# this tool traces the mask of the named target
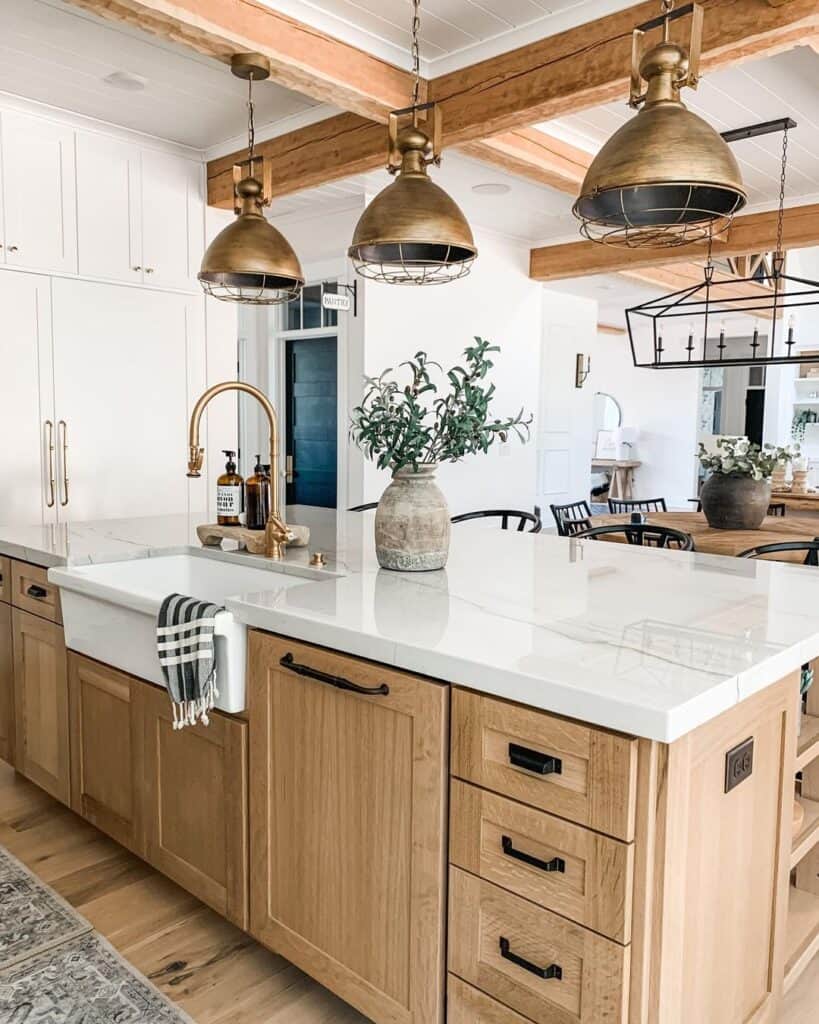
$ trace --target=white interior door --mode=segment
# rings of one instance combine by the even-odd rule
[[[141,202],[140,152],[137,147],[123,141],[81,131],[77,136],[77,192],[79,272],[84,276],[134,283],[142,283]]]
[[[186,159],[150,150],[142,150],[142,199],[143,261],[146,282],[163,287],[190,289],[198,287],[195,280],[201,260],[204,242],[204,203],[201,165]]]
[[[66,422],[67,464],[60,463],[59,480],[60,501],[66,501],[65,476],[68,480],[68,515],[72,521],[188,513],[188,481],[186,477],[187,419],[191,391],[203,384],[201,315],[192,297],[120,286],[63,279],[53,282],[53,306],[56,409],[59,420]],[[196,366],[198,381],[188,378]]]
[[[11,112],[2,113],[3,187],[5,218],[4,245],[7,264],[11,266],[62,272],[77,272],[74,129],[38,118]]]
[[[48,277],[0,270],[0,308],[3,312],[0,324],[0,380],[3,384],[0,413],[0,524],[36,524],[56,519],[56,495],[52,493],[48,442],[55,429],[54,419]]]

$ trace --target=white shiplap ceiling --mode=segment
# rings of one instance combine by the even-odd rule
[[[241,135],[246,129],[246,85],[233,77],[225,65],[184,47],[165,42],[122,23],[104,21],[59,0],[0,0],[0,90],[203,150]],[[311,118],[329,116],[333,111],[302,95],[268,82],[256,91],[257,125],[279,124],[286,131]],[[103,81],[112,72],[125,72],[147,79],[144,90],[131,92],[111,87]]]
[[[447,73],[632,5],[635,0],[421,0],[420,50],[424,77],[431,77]],[[260,0],[263,4],[402,67],[409,67],[411,0]]]
[[[789,135],[786,199],[791,203],[819,200],[819,53],[805,45],[776,56],[740,64],[704,77],[697,91],[685,90],[683,96],[686,105],[720,131],[789,116],[799,125]],[[778,198],[781,160],[782,134],[733,143],[731,148],[739,161],[748,196],[748,210],[771,207]],[[626,104],[624,100],[596,108],[537,126],[594,154],[619,126],[635,115]]]

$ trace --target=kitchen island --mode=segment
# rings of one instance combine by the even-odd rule
[[[800,667],[819,656],[819,578],[808,568],[464,527],[455,528],[447,570],[428,574],[395,574],[378,569],[373,550],[371,514],[316,518],[311,549],[321,544],[328,568],[307,575],[307,551],[290,551],[286,566],[268,565],[270,586],[224,600],[234,618],[250,627],[247,712],[214,716],[213,725],[172,733],[162,690],[113,666],[70,651],[70,719],[64,740],[70,805],[381,1024],[528,1024],[676,1024],[691,1020],[728,1024],[775,1021],[787,966],[804,965],[819,936],[818,893],[788,886]],[[81,567],[51,572],[48,585],[89,589]],[[90,726],[113,714],[104,749]],[[192,772],[214,784],[183,793]],[[110,557],[100,548],[86,554],[91,562]],[[17,767],[34,777],[17,749]],[[129,795],[119,800],[112,775]]]

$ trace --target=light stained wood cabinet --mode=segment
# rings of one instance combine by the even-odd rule
[[[449,975],[448,987],[447,1024],[532,1024],[516,1012],[501,1004],[477,989],[467,984],[454,975]]]
[[[26,562],[11,560],[10,600],[14,606],[58,624],[62,623],[59,589],[48,581],[46,569]]]
[[[63,631],[60,625],[14,607],[12,614],[13,631],[16,729],[15,746],[15,765],[20,772],[63,803],[70,804],[70,766],[67,662]]]
[[[74,137],[73,128],[46,119],[4,110],[0,116],[0,131],[2,135],[2,187],[4,218],[1,257],[9,267],[69,273],[77,271],[77,242]]]
[[[630,842],[634,835],[637,768],[637,741],[633,738],[457,688],[453,692],[452,775],[610,835]]]
[[[315,647],[253,632],[250,638],[249,674],[251,742],[251,933],[263,943],[288,958],[379,1024],[438,1024],[443,1021],[446,797],[447,775],[448,687]],[[289,670],[290,662],[361,687],[387,687],[374,695],[346,691]]]
[[[69,653],[69,693],[71,772],[71,808],[124,846],[136,853],[142,852],[142,795],[143,775],[140,722],[135,710],[137,688],[144,684],[112,668],[76,654]]]
[[[13,637],[12,626],[12,607],[0,599],[0,758],[9,763],[14,763],[15,717],[14,686]]]
[[[248,877],[248,779],[247,722],[214,711],[207,727],[199,725],[175,731],[168,693],[149,684],[140,684],[136,695],[142,732],[145,846],[144,855],[151,864],[240,927],[247,927]]]

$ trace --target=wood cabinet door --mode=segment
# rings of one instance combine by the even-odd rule
[[[196,279],[204,249],[204,222],[203,177],[201,165],[180,157],[151,150],[142,150],[142,225],[144,282],[149,285],[200,291]]]
[[[445,814],[447,773],[448,687],[315,647],[253,632],[250,639],[251,821],[251,932],[257,939],[289,959],[378,1024],[436,1024],[443,1020],[443,923],[445,911]],[[327,683],[336,676],[362,687],[385,687],[375,695],[345,691]],[[324,674],[324,682],[296,673],[289,665]]]
[[[4,248],[6,265],[29,269],[73,273],[77,271],[74,133],[72,128],[37,117],[11,112],[2,112],[2,145],[3,191],[5,217]]]
[[[68,657],[71,754],[71,808],[120,843],[137,853],[141,853],[141,833],[140,822],[142,774],[140,760],[140,733],[134,698],[134,689],[142,684],[121,672],[71,652]]]
[[[247,803],[248,799],[247,722],[214,711],[208,724],[174,730],[171,704],[166,691],[146,683],[138,687],[138,701],[143,732],[145,857],[152,865],[242,928],[247,927]]]
[[[0,602],[0,758],[11,764],[14,764],[14,732],[15,728],[14,705],[13,641],[12,626],[12,610],[9,604]]]
[[[70,804],[70,780],[67,659],[62,626],[15,608],[12,612],[13,629],[16,727],[15,755],[17,770],[63,803]]]
[[[96,134],[78,132],[76,140],[77,156],[77,195],[79,271],[83,276],[135,283],[142,283],[141,186],[140,149],[130,143]]]

